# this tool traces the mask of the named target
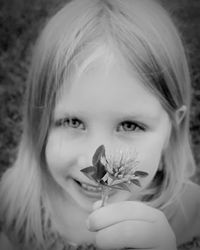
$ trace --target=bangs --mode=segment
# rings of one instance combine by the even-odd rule
[[[74,32],[70,34],[66,27],[60,26],[59,35],[55,29],[55,34],[51,28],[52,36],[56,40],[54,43],[56,53],[53,60],[57,82],[61,86],[64,80],[69,82],[72,75],[80,75],[99,60],[103,58],[105,65],[108,69],[114,58],[125,62],[129,70],[139,77],[148,88],[152,92],[159,98],[162,105],[169,114],[181,106],[187,98],[183,99],[179,86],[179,80],[172,69],[177,67],[171,58],[177,53],[177,49],[173,48],[170,43],[166,45],[167,41],[161,40],[160,30],[156,29],[158,25],[152,16],[146,12],[148,2],[144,0],[142,5],[145,13],[141,15],[136,13],[138,6],[134,6],[136,10],[127,10],[126,0],[123,5],[121,1],[95,1],[92,3],[89,1],[85,1],[87,8],[83,8],[80,14],[82,23],[79,19],[73,22],[73,29],[69,30]],[[149,16],[148,21],[142,19],[146,14]],[[138,5],[137,1],[134,2]],[[141,11],[141,7],[138,11]]]

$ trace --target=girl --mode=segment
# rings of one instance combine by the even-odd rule
[[[3,232],[1,238],[1,249],[105,249],[145,249],[174,250],[189,242],[191,247],[198,247],[200,234],[200,188],[189,179],[194,173],[194,162],[189,141],[190,89],[190,79],[184,51],[179,35],[168,14],[155,0],[74,0],[62,8],[46,25],[36,45],[28,81],[26,105],[24,117],[24,130],[20,145],[17,159],[13,167],[6,171],[1,181],[0,197],[1,201],[0,215],[3,225]],[[130,185],[131,192],[120,190],[111,191],[105,206],[99,207],[100,187],[95,182],[87,178],[80,170],[91,165],[94,152],[101,144],[110,151],[127,150],[137,152],[138,158],[138,169],[149,174],[145,178],[141,178],[141,187]]]

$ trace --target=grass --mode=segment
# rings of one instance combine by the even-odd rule
[[[16,150],[22,131],[22,119],[23,99],[26,86],[26,81],[28,69],[30,62],[30,52],[40,29],[45,19],[61,6],[66,1],[62,0],[8,0],[0,0],[1,5],[0,14],[0,104],[0,174],[12,164],[16,155]],[[166,7],[170,9],[178,25],[185,43],[188,56],[190,59],[190,63],[193,91],[191,119],[191,125],[190,123],[192,145],[197,166],[197,173],[194,180],[200,184],[200,31],[200,0],[162,0]]]

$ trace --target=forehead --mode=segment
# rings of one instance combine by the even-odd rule
[[[109,116],[109,112],[116,113],[135,113],[136,116],[141,114],[155,116],[163,109],[157,97],[148,90],[144,85],[141,79],[135,75],[130,73],[124,64],[118,61],[114,60],[109,65],[105,65],[105,61],[101,60],[97,63],[93,64],[80,74],[75,74],[73,78],[70,79],[70,84],[67,80],[63,83],[55,110],[55,114],[60,114],[70,112],[88,113],[91,112]]]

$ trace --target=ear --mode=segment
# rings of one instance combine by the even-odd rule
[[[182,121],[186,114],[187,108],[184,104],[183,106],[181,106],[177,111],[176,109],[175,118],[178,125],[182,122]]]

